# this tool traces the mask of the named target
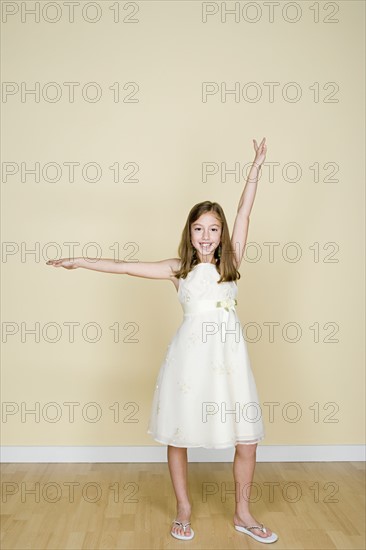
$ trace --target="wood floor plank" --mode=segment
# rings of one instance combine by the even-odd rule
[[[77,463],[1,464],[1,550],[29,550],[160,549],[175,549],[183,544],[188,548],[217,550],[228,549],[259,548],[259,543],[235,530],[233,526],[235,499],[232,463],[188,463],[189,491],[192,503],[192,526],[196,535],[192,541],[180,542],[170,536],[170,528],[176,512],[174,493],[166,463],[141,464],[110,463],[104,464]],[[251,496],[253,516],[279,534],[279,540],[271,547],[281,549],[326,550],[365,549],[365,464],[358,462],[312,463],[257,463]]]

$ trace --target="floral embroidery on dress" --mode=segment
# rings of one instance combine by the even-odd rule
[[[176,361],[176,357],[175,356],[172,352],[171,348],[171,344],[169,344],[166,355],[165,362],[167,365],[171,365]]]
[[[230,287],[226,287],[224,290],[224,295],[225,299],[234,299],[235,297],[233,291],[234,290]]]
[[[181,293],[181,297],[182,295],[183,302],[189,302],[191,298],[191,294],[187,289],[183,288],[182,287]]]
[[[193,332],[188,336],[187,340],[188,342],[187,349],[190,349],[191,347],[196,345],[200,343],[202,339],[200,335],[195,332]]]
[[[188,393],[192,388],[184,381],[180,381],[180,379],[177,383],[180,389],[183,393]]]
[[[228,361],[218,360],[212,360],[211,363],[211,367],[213,371],[217,374],[221,375],[227,373],[227,374],[231,374],[237,371],[238,365],[235,364]]]
[[[209,279],[203,278],[200,282],[202,287],[206,288],[213,285],[214,284],[216,284],[217,283],[211,280],[213,279]]]
[[[184,437],[184,433],[182,429],[179,427],[178,427],[175,432],[173,436],[173,441],[176,442],[184,442],[186,438]]]

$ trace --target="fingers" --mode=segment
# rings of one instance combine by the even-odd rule
[[[75,263],[75,260],[63,258],[64,259],[54,260],[49,260],[45,263],[48,265],[52,265],[55,267],[62,267],[69,270],[74,269],[78,267]]]
[[[254,139],[253,138],[254,146],[256,151],[259,149],[257,148],[262,148],[261,149],[266,147],[265,140],[267,139],[264,137],[260,143],[259,147],[258,146],[257,141]]]
[[[48,260],[46,263],[46,265],[52,265],[56,267],[62,266],[62,264],[63,260],[61,259],[57,260]]]

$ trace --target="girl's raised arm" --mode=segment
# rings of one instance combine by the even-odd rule
[[[237,269],[239,269],[242,259],[247,238],[248,232],[250,215],[254,201],[256,193],[259,170],[265,159],[267,149],[265,139],[264,137],[259,146],[257,144],[256,140],[253,140],[256,153],[253,163],[248,176],[247,181],[239,201],[236,218],[234,224],[231,241],[235,256]]]
[[[153,262],[128,262],[119,260],[107,259],[95,259],[79,257],[71,259],[48,260],[45,264],[57,267],[62,267],[69,269],[83,268],[101,272],[120,274],[125,274],[133,276],[156,279],[173,279],[174,275],[173,270],[178,270],[180,263],[180,259],[174,258]]]

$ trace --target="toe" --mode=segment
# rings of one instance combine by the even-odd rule
[[[267,537],[271,536],[272,533],[270,529],[266,528],[266,532],[264,532],[258,529],[252,530],[256,532],[255,533],[263,538],[267,538]]]

